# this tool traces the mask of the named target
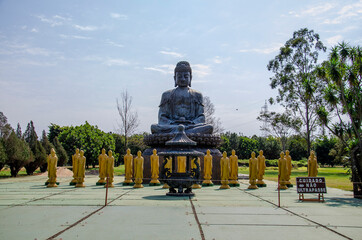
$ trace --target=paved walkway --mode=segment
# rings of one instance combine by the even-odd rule
[[[164,194],[168,191],[159,187],[146,187],[142,189],[136,189],[118,184],[123,181],[123,177],[115,177],[115,188],[109,189],[108,198],[108,206],[104,207],[105,201],[105,188],[95,185],[98,178],[94,176],[86,176],[86,188],[77,188],[67,185],[72,178],[59,178],[60,184],[58,188],[47,188],[43,185],[47,178],[39,176],[0,180],[0,239],[64,239],[165,239],[169,240],[180,239],[222,239],[264,239],[329,239],[362,239],[362,200],[354,199],[351,192],[328,188],[324,203],[312,202],[299,202],[295,187],[281,192],[281,208],[277,208],[277,194],[275,182],[267,182],[268,186],[257,190],[247,190],[247,180],[240,180],[242,186],[228,190],[219,190],[217,186],[194,190],[196,196],[192,198],[184,197],[169,197]],[[315,195],[305,195],[311,198]]]

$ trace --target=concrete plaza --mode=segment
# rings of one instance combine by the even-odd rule
[[[260,239],[362,239],[362,200],[354,199],[351,192],[328,188],[324,203],[316,202],[300,202],[295,187],[281,192],[281,208],[278,207],[278,195],[276,182],[267,182],[268,187],[255,190],[247,190],[247,180],[240,180],[242,186],[220,191],[219,186],[207,187],[195,190],[195,197],[169,197],[164,194],[168,191],[158,186],[138,189],[122,185],[123,177],[115,177],[115,187],[108,190],[108,205],[104,207],[106,189],[102,186],[96,186],[97,176],[86,175],[86,188],[75,188],[69,185],[71,178],[58,178],[60,185],[56,188],[47,188],[43,185],[47,178],[42,176],[0,179],[0,239],[137,239],[209,239],[251,239],[255,240]],[[316,198],[316,195],[310,194],[305,198]]]

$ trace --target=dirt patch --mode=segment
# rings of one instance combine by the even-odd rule
[[[57,177],[71,177],[73,176],[73,172],[65,167],[57,167]],[[47,171],[45,172],[40,174],[40,176],[48,176],[48,172]]]

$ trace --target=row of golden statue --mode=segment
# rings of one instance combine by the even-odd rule
[[[140,150],[135,159],[128,148],[127,153],[124,157],[125,173],[125,179],[122,185],[133,185],[134,188],[142,188],[144,159]],[[236,150],[232,150],[232,155],[228,158],[225,150],[220,160],[221,174],[221,184],[220,189],[228,189],[231,187],[240,186],[238,179],[238,156],[234,154]],[[249,161],[249,185],[248,189],[256,189],[259,187],[267,187],[263,180],[266,168],[265,157],[260,149],[258,157],[255,157],[255,152],[252,152]],[[106,187],[114,187],[113,183],[114,173],[114,158],[110,149],[107,156],[105,148],[102,152],[98,157],[99,163],[99,179],[96,185],[103,185]],[[278,166],[279,189],[286,189],[293,186],[290,181],[292,166],[292,159],[287,149],[285,153],[281,151]],[[76,149],[75,153],[72,157],[73,177],[69,185],[75,185],[75,187],[85,187],[84,183],[85,173],[85,166],[86,160],[83,150]],[[48,167],[48,179],[46,183],[47,187],[57,187],[56,177],[57,157],[53,148],[47,159]],[[150,158],[151,164],[151,177],[150,186],[160,185],[159,176],[159,157],[155,148]],[[202,183],[203,186],[212,186],[212,157],[208,149],[207,153],[204,157],[204,165],[203,170],[204,180]],[[316,177],[318,173],[318,167],[316,155],[312,150],[308,160],[308,177]],[[178,157],[177,161],[178,167],[178,172],[186,172],[186,159],[183,157]],[[165,167],[172,169],[172,160],[168,158]],[[192,188],[201,188],[200,184],[194,184]],[[168,188],[167,183],[162,188]],[[198,160],[200,165],[200,158]]]

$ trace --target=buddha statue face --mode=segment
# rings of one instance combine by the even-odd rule
[[[285,156],[289,156],[289,150],[286,150],[285,154],[287,155]]]
[[[138,151],[137,154],[138,157],[141,157],[141,153],[142,155],[141,151]]]
[[[157,150],[155,149],[153,149],[153,154],[156,155],[157,154]]]
[[[227,154],[225,150],[223,153],[223,157],[226,158],[227,156]]]
[[[113,151],[109,150],[108,154],[111,158],[112,156],[112,152]]]
[[[263,150],[260,150],[259,154],[261,155],[259,156],[263,156]]]
[[[82,149],[80,152],[80,156],[83,157],[84,155],[84,151]]]
[[[235,150],[232,150],[232,156],[235,156]]]
[[[281,158],[284,158],[284,152],[281,152],[280,155]]]
[[[210,150],[208,148],[207,153],[207,155],[210,155]]]
[[[103,147],[102,152],[102,154],[105,154],[105,149]]]
[[[51,155],[54,156],[55,156],[55,151],[53,147],[51,150]]]
[[[76,148],[76,154],[79,154],[79,148]]]
[[[175,87],[179,86],[180,87],[191,87],[192,71],[190,65],[187,61],[182,61],[177,63],[174,73],[175,73],[174,77],[175,83]]]
[[[255,158],[255,152],[252,152],[251,154],[251,158]]]
[[[128,147],[127,151],[128,156],[131,152],[129,148]]]

